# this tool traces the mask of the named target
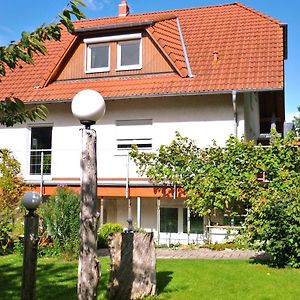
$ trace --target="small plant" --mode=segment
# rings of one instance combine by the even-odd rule
[[[121,232],[123,232],[123,227],[119,224],[106,223],[99,229],[98,234],[98,248],[107,248],[108,246],[108,237],[114,233]]]
[[[13,241],[11,235],[12,230],[13,226],[12,221],[7,210],[5,210],[0,213],[0,255],[5,255],[11,252]]]
[[[58,186],[56,190],[56,194],[47,199],[41,207],[41,215],[45,224],[46,232],[51,238],[53,241],[54,253],[60,252],[71,257],[78,254],[79,250],[79,227],[80,199],[80,195],[67,187]]]

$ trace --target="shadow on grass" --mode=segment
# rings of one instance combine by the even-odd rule
[[[249,262],[252,264],[259,264],[263,265],[272,266],[272,259],[271,255],[270,255],[266,253],[260,253],[262,254],[258,254],[255,256],[250,258]]]
[[[173,272],[169,271],[160,271],[162,272],[157,272],[156,276],[157,284],[157,294],[159,294],[163,292],[167,286],[171,281],[173,278]]]
[[[37,267],[36,289],[37,299],[42,300],[57,300],[62,299],[66,300],[77,299],[77,262],[67,262],[63,261],[63,263],[54,261],[55,262],[44,262]],[[7,300],[20,299],[22,276],[22,259],[10,263],[1,264],[0,275],[0,300]],[[109,273],[103,271],[99,285],[98,292],[99,296],[98,299],[106,299],[106,293],[108,277]]]
[[[6,263],[1,265],[0,276],[0,299],[4,299],[2,300],[9,299],[20,299],[21,281],[22,267],[18,265],[17,266],[13,264]]]
[[[76,290],[77,278],[76,266],[74,264],[70,264],[61,266],[53,263],[48,264],[39,266],[37,272],[37,299],[46,299],[51,300],[63,299],[67,300],[72,299],[76,299],[77,294]]]

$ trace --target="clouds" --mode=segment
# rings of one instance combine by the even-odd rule
[[[104,9],[105,7],[106,6],[112,3],[117,1],[109,0],[85,0],[85,2],[88,8],[95,11],[100,11]]]

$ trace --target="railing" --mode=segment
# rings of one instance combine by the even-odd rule
[[[43,175],[41,174],[47,175],[51,174],[51,161],[52,151],[47,149],[43,149],[33,150],[34,149],[30,150],[30,175]]]

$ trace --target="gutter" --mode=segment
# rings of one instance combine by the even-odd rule
[[[232,94],[232,90],[226,90],[222,91],[211,91],[203,92],[205,91],[187,92],[172,93],[162,94],[145,94],[139,95],[121,96],[107,97],[103,97],[106,101],[121,100],[135,99],[154,98],[171,97],[182,96],[213,95],[221,95]],[[71,103],[73,99],[64,98],[66,99],[37,100],[24,100],[22,101],[26,104],[42,104],[65,103]],[[267,88],[265,89],[245,89],[235,90],[237,94],[238,93],[264,92],[275,91],[283,91],[283,88]]]

